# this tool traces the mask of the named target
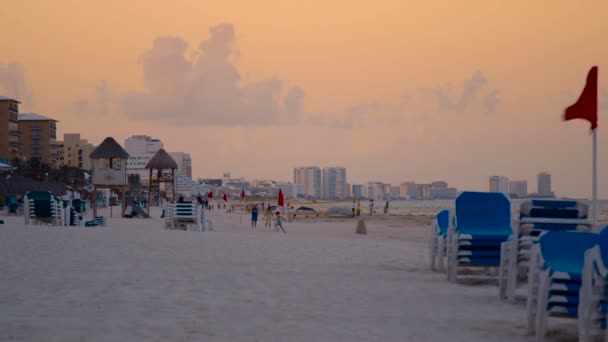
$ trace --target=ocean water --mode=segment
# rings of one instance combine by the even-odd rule
[[[389,213],[392,215],[411,215],[432,216],[441,210],[446,209],[453,209],[455,200],[394,200],[389,202]],[[337,203],[323,203],[307,204],[306,206],[312,207],[318,210],[322,211],[332,207],[342,207],[350,210],[353,202],[339,202]],[[608,200],[598,200],[598,222],[608,222]],[[517,215],[519,211],[522,202],[527,201],[524,199],[512,199],[512,212]],[[386,201],[374,201],[374,211],[378,214],[382,214]],[[364,200],[361,203],[361,209],[363,214],[368,214],[370,201]],[[583,200],[584,203],[588,203],[590,207],[589,214],[590,218],[592,212],[591,201]]]

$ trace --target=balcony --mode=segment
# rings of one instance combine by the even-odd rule
[[[15,136],[21,136],[24,134],[21,131],[17,130],[9,130],[9,134]]]
[[[24,144],[20,142],[14,141],[10,141],[9,144],[12,147],[20,147],[24,146]]]
[[[38,152],[32,152],[31,155],[32,158],[40,158],[41,156],[42,155]]]
[[[31,146],[33,148],[39,148],[42,146],[38,143],[32,143]]]
[[[51,143],[51,148],[56,149],[61,149],[63,146],[60,144]]]
[[[51,153],[50,155],[53,157],[57,158],[61,157],[61,155],[57,153]]]
[[[38,125],[34,125],[30,126],[31,130],[39,130],[42,128]]]

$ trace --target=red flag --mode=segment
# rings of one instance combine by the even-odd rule
[[[228,201],[227,194],[224,194],[223,199],[226,203]]]
[[[245,194],[244,189],[242,189],[241,197],[242,201],[245,197]]]
[[[207,197],[211,199],[213,198],[213,192],[210,192]]]
[[[283,207],[284,205],[284,197],[281,189],[279,189],[278,198],[278,206]]]
[[[594,65],[589,72],[584,90],[576,103],[565,109],[564,120],[579,119],[583,119],[588,120],[591,124],[591,130],[595,129],[598,125],[597,105],[598,103],[598,67]]]

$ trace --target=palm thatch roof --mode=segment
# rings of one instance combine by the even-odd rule
[[[90,154],[90,158],[96,159],[105,158],[118,158],[125,159],[129,158],[129,154],[111,137],[108,137]]]
[[[176,169],[179,167],[175,161],[164,149],[160,149],[152,158],[146,165],[146,169]]]

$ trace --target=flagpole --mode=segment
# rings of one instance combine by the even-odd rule
[[[592,169],[593,167],[592,182],[593,189],[592,192],[592,204],[593,208],[592,215],[592,224],[593,222],[592,230],[597,232],[597,219],[598,215],[597,196],[597,190],[598,186],[597,181],[597,128],[592,129],[593,137],[593,162]]]

